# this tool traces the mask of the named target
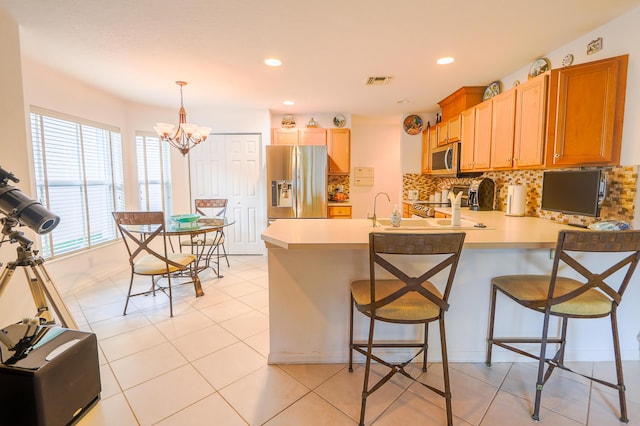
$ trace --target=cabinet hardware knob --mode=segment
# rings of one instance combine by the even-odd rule
[[[554,158],[560,158],[560,154],[558,153],[557,152],[554,156]]]

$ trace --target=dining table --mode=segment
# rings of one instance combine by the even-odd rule
[[[196,221],[190,222],[182,222],[169,219],[165,224],[164,233],[169,239],[173,251],[174,249],[171,240],[172,237],[182,238],[187,237],[193,240],[197,238],[205,240],[208,234],[214,234],[214,238],[218,235],[226,228],[234,224],[235,220],[227,218],[213,217],[199,217]],[[196,266],[198,274],[209,266],[203,266],[202,263],[206,258],[209,253],[204,247],[200,251],[196,245],[192,252],[196,257]],[[142,225],[138,226],[128,226],[131,231],[146,235],[150,234],[156,231],[158,225]],[[205,295],[199,279],[194,285],[197,297]],[[217,277],[221,278],[218,266],[218,270],[214,270]],[[178,247],[182,248],[178,241]]]

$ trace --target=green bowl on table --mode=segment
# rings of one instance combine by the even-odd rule
[[[201,215],[195,214],[181,214],[179,215],[174,215],[170,216],[170,220],[176,223],[179,228],[193,228],[198,226],[197,222]]]

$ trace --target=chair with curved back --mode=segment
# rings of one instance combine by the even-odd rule
[[[230,266],[225,247],[225,234],[221,227],[212,234],[206,234],[194,236],[184,240],[180,240],[180,247],[190,247],[196,255],[204,260],[204,265],[202,269],[213,268],[216,275],[220,276],[220,259],[225,258],[228,267]],[[194,199],[195,213],[205,217],[223,219],[226,215],[226,211],[228,199]],[[211,265],[211,259],[216,254],[215,269]],[[222,254],[219,253],[222,248]]]
[[[533,418],[538,421],[543,387],[556,367],[574,373],[618,391],[621,421],[628,422],[616,312],[640,258],[640,231],[574,231],[564,230],[559,233],[552,269],[550,275],[516,275],[500,276],[492,279],[490,310],[486,363],[490,367],[492,356],[492,346],[495,345],[522,355],[538,360],[538,369]],[[586,319],[610,317],[611,323],[617,384],[574,372],[564,365],[568,318]],[[508,338],[494,337],[496,298],[498,291],[520,305],[543,314],[541,337]],[[549,337],[550,320],[552,316],[560,318],[559,337]],[[539,354],[524,351],[516,345],[532,343],[540,344]],[[558,349],[550,359],[546,354],[548,344],[558,344]],[[599,261],[593,262],[595,256]],[[545,372],[545,363],[548,367]]]
[[[153,294],[155,296],[156,291],[161,291],[169,296],[170,316],[173,316],[172,289],[172,274],[179,272],[188,272],[196,290],[200,287],[199,279],[196,266],[196,257],[192,254],[170,253],[167,248],[169,239],[165,233],[165,221],[163,212],[143,212],[112,212],[113,216],[128,252],[131,271],[130,282],[123,314],[126,315],[130,297]],[[152,284],[150,290],[132,293],[134,275],[151,276]],[[167,279],[167,286],[160,286],[159,281],[162,277]],[[141,227],[149,228],[143,232]]]
[[[430,233],[414,234],[373,232],[369,238],[369,257],[370,279],[351,282],[349,371],[353,372],[353,350],[366,357],[359,425],[364,425],[367,398],[398,373],[415,381],[444,398],[446,402],[447,425],[452,425],[453,420],[445,332],[444,314],[449,308],[448,300],[466,233],[450,233],[438,234]],[[404,368],[422,353],[422,372],[426,371],[428,332],[428,323],[439,321],[444,383],[444,391],[414,379]],[[376,321],[403,324],[424,324],[424,332],[421,341],[400,342],[374,341],[374,326]],[[373,351],[377,348],[416,348],[418,352],[406,362],[398,363],[387,362]],[[354,342],[354,307],[370,319],[367,342]],[[390,368],[389,373],[372,386],[368,386],[372,360]],[[375,271],[380,268],[392,275],[391,279],[378,279]],[[441,271],[438,282],[443,282],[441,292],[432,280]],[[414,276],[416,267],[420,268],[418,277]]]

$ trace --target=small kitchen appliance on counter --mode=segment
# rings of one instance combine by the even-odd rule
[[[526,188],[522,185],[509,185],[507,188],[507,193],[506,210],[505,214],[509,216],[524,216],[526,208]]]
[[[462,192],[461,201],[461,207],[469,207],[469,193],[470,185],[464,185],[460,184],[462,185],[452,185],[450,190],[449,191],[455,196],[460,192]],[[448,197],[448,192],[447,194],[447,199]]]
[[[484,178],[483,179],[473,180],[469,188],[469,199],[468,201],[470,210],[479,211],[488,211],[493,210],[495,197],[495,185],[492,179]]]

